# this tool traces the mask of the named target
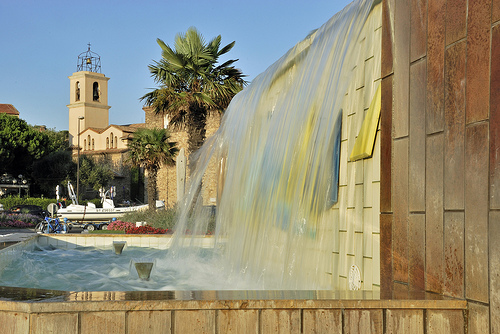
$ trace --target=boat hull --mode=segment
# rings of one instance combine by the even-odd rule
[[[124,216],[125,214],[133,212],[147,209],[149,205],[143,205],[139,206],[118,208],[91,208],[83,207],[84,209],[79,207],[73,208],[69,207],[58,210],[57,217],[62,219],[66,218],[73,221],[107,221]]]

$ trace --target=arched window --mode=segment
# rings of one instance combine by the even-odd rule
[[[109,137],[107,137],[106,140],[106,149],[109,149]]]
[[[92,138],[92,150],[96,149],[95,148],[95,145],[94,138]]]
[[[99,86],[98,82],[94,82],[93,85],[93,101],[99,101]]]
[[[80,101],[80,82],[78,81],[76,82],[75,91],[75,101]]]
[[[83,147],[85,151],[87,149],[86,144],[87,142],[85,138],[84,140],[84,144]]]
[[[117,136],[115,136],[114,143],[115,141],[115,146],[113,147],[117,148]]]
[[[88,136],[88,150],[92,149],[91,148],[91,138],[89,134]]]
[[[110,134],[111,141],[110,148],[113,148],[114,146],[114,139],[112,131]]]

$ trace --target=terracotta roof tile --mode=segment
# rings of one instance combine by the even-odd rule
[[[11,104],[0,104],[0,113],[5,113],[10,115],[14,115],[18,116],[19,115],[19,111]]]

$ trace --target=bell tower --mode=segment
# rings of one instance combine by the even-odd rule
[[[70,76],[70,104],[66,106],[69,108],[69,141],[71,146],[77,146],[77,135],[89,127],[98,128],[106,128],[109,124],[108,88],[107,84],[109,79],[105,75],[101,73],[101,63],[100,56],[90,50],[90,42],[87,51],[82,53],[78,56],[77,71]]]

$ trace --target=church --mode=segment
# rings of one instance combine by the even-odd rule
[[[168,120],[166,116],[156,114],[148,107],[142,108],[145,115],[145,123],[128,124],[124,125],[109,124],[108,85],[109,78],[101,73],[101,60],[99,55],[90,50],[90,43],[87,50],[78,56],[77,71],[68,77],[70,82],[70,102],[67,106],[69,110],[69,142],[75,157],[79,153],[92,157],[96,161],[102,161],[110,164],[115,174],[115,178],[112,183],[116,188],[117,192],[116,196],[117,202],[126,201],[147,203],[147,196],[145,183],[147,178],[142,169],[131,168],[127,161],[128,142],[132,139],[135,131],[140,128],[168,128]],[[157,186],[158,199],[163,200],[168,208],[174,206],[180,196],[176,166],[169,167],[163,166],[158,173]],[[208,177],[214,181],[207,181],[204,187],[204,202],[208,205],[214,205],[216,201],[216,190],[215,177]],[[183,129],[169,131],[171,141],[176,142],[178,148],[187,150],[187,134]],[[220,115],[211,115],[207,120],[207,137],[214,133],[220,125]],[[88,192],[80,191],[85,197],[92,197],[94,190]],[[186,177],[179,177],[185,182]]]

